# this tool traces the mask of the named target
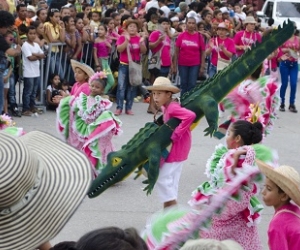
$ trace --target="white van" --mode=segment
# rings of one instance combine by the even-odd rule
[[[273,17],[274,21],[274,26],[277,26],[282,25],[285,20],[289,19],[297,24],[297,28],[300,29],[300,0],[266,0],[262,8],[262,10],[257,12],[257,16],[261,19],[261,27],[263,27],[264,28],[268,26],[268,19]]]

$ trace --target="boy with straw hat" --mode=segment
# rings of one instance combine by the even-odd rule
[[[268,232],[269,241],[268,242],[270,250],[300,250],[300,177],[299,173],[293,168],[289,166],[281,166],[277,168],[274,168],[262,162],[257,160],[257,164],[262,173],[266,176],[265,185],[262,192],[263,200],[267,206],[273,206],[275,210],[275,213],[269,225]]]
[[[169,79],[165,77],[157,77],[152,86],[147,87],[145,88],[152,91],[154,101],[157,107],[162,109],[163,113],[163,121],[166,123],[169,119],[174,118],[181,120],[181,122],[178,127],[174,130],[171,137],[172,145],[170,152],[159,170],[159,175],[156,184],[157,193],[158,193],[161,201],[164,205],[164,208],[172,206],[177,204],[178,186],[182,168],[184,162],[187,158],[191,147],[191,132],[190,128],[196,117],[195,113],[183,107],[177,102],[172,100],[172,95],[180,92],[180,89],[172,85]]]

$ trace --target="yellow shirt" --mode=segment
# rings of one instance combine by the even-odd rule
[[[59,40],[60,34],[60,27],[59,25],[53,26],[54,25],[50,22],[46,22],[44,23],[44,27],[45,33],[44,38],[47,42],[48,44],[50,43],[49,39],[46,34],[46,30],[49,29],[51,33],[53,39],[55,40]],[[53,52],[57,52],[59,51],[58,46],[53,46],[51,50]]]

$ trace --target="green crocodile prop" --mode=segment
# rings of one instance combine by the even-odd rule
[[[258,65],[262,63],[264,59],[291,37],[294,31],[293,22],[289,21],[281,27],[264,37],[262,42],[255,45],[242,56],[212,78],[206,80],[184,95],[181,100],[181,105],[186,108],[193,111],[196,115],[194,123],[198,123],[201,118],[205,116],[208,123],[209,127],[204,130],[205,134],[211,136],[216,131],[218,123],[218,103],[237,85],[248,76],[254,72]],[[111,186],[129,176],[134,170],[138,169],[136,178],[140,175],[143,165],[148,161],[149,166],[148,171],[148,179],[142,182],[147,185],[144,189],[149,195],[152,191],[158,177],[161,157],[166,148],[171,145],[171,136],[173,131],[180,123],[180,119],[172,118],[167,123],[160,126],[154,123],[148,123],[125,145],[118,151],[110,153],[107,158],[107,164],[100,174],[93,182],[88,194],[90,198],[96,197]],[[158,118],[162,123],[162,117]]]

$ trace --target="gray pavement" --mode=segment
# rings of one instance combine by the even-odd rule
[[[96,198],[92,199],[86,198],[70,220],[59,234],[59,235],[52,240],[52,244],[67,240],[77,240],[81,236],[91,230],[102,227],[109,226],[117,226],[123,228],[130,227],[134,227],[141,231],[144,227],[147,219],[152,213],[162,208],[156,195],[147,196],[143,190],[142,177],[137,180],[133,180],[133,174],[125,180],[112,187]],[[202,182],[206,180],[204,173],[206,162],[214,150],[214,148],[220,141],[209,137],[205,137],[203,131],[208,126],[204,118],[192,133],[193,143],[189,158],[185,164],[180,181],[179,192],[179,203],[185,205],[190,197],[191,192]],[[279,114],[279,119],[275,121],[275,125],[271,135],[265,140],[265,144],[278,150],[279,158],[281,164],[287,164],[293,166],[300,172],[300,113],[296,114],[287,111]],[[147,104],[141,103],[134,103],[133,110],[136,114],[133,116],[123,115],[119,117],[123,123],[124,134],[114,139],[114,143],[117,150],[125,143],[147,122],[153,120],[153,116],[146,113]],[[55,126],[55,113],[47,110],[47,113],[39,116],[38,118],[29,117],[15,118],[16,126],[24,128],[27,132],[35,130],[39,130],[47,132],[58,137]],[[260,236],[266,250],[267,248],[267,233],[268,224],[273,213],[273,208],[266,208],[263,213],[262,220],[259,226]],[[300,101],[298,100],[295,105],[300,109]],[[112,110],[116,109],[114,105]]]

